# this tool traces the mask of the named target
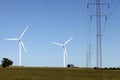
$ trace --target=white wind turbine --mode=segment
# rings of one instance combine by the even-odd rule
[[[66,66],[66,62],[67,52],[66,45],[70,42],[68,41],[72,41],[70,40],[74,37],[73,36],[67,40],[64,44],[62,44],[55,42],[51,42],[56,45],[64,47],[63,48],[63,64],[65,68]]]
[[[19,66],[21,66],[21,45],[26,53],[26,49],[22,40],[22,38],[28,28],[28,25],[20,36],[19,38],[8,38],[5,40],[11,40],[20,42],[19,43]]]

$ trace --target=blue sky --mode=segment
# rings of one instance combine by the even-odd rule
[[[3,57],[7,57],[14,61],[14,65],[18,65],[18,42],[16,41],[7,41],[3,39],[8,38],[18,38],[28,24],[30,26],[29,27],[27,31],[23,37],[23,41],[27,50],[26,54],[22,48],[22,65],[27,66],[48,66],[52,67],[54,66],[59,67],[63,66],[63,51],[62,47],[52,44],[51,41],[55,41],[61,43],[63,43],[72,36],[74,36],[74,38],[68,43],[67,48],[68,55],[67,59],[67,63],[73,64],[80,67],[85,67],[86,65],[86,57],[88,41],[88,28],[91,27],[91,40],[92,48],[91,46],[92,58],[92,66],[96,66],[96,35],[95,19],[94,17],[92,21],[89,20],[89,16],[95,12],[95,6],[90,6],[89,10],[88,8],[87,10],[87,3],[89,2],[93,2],[96,0],[42,0],[0,0],[0,59],[2,60]],[[109,3],[108,2],[112,5],[108,11],[108,8],[102,6],[102,14],[108,15],[109,17],[107,22],[104,34],[102,38],[103,54],[103,66],[116,66],[116,67],[120,66],[119,58],[120,54],[120,45],[119,47],[120,41],[119,35],[120,33],[119,23],[120,17],[120,13],[119,9],[120,5],[119,5],[114,9],[115,6],[118,1],[106,0],[102,0],[100,1]],[[102,30],[103,28],[104,22],[104,18],[102,18]],[[110,13],[113,12],[110,17],[108,13]]]

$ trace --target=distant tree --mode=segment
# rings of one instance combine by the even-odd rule
[[[3,69],[4,68],[8,67],[13,64],[13,61],[12,61],[7,58],[3,58],[2,62],[1,60],[2,64]]]
[[[75,66],[72,64],[67,64],[68,69],[69,68],[73,68]]]
[[[107,70],[109,68],[106,67],[103,69]]]

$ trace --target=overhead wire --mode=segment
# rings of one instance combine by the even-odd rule
[[[117,8],[120,3],[120,0],[118,0],[116,3],[116,4],[109,14],[108,17],[110,17],[114,12]]]
[[[108,19],[107,15],[108,15],[110,9],[109,8],[109,7],[110,6],[108,2],[108,8],[105,14],[105,21],[103,27],[102,34],[101,32],[102,37],[103,37],[106,27],[106,26]]]
[[[114,0],[112,0],[110,4],[111,5],[112,5]]]
[[[108,15],[106,20],[105,18],[105,22],[103,26],[105,27],[103,27],[102,36],[103,36],[105,31],[108,20],[110,17],[114,12],[118,6],[120,2],[120,0],[118,0],[116,4],[111,11],[111,13],[109,8],[107,11],[107,15]],[[115,1],[113,0],[112,0],[110,4],[112,6],[113,5]]]

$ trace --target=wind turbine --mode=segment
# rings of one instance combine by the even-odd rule
[[[21,66],[21,47],[23,47],[24,51],[27,52],[23,42],[22,39],[23,36],[28,28],[28,26],[27,26],[20,36],[19,38],[8,38],[4,40],[9,40],[18,41],[19,45],[19,66]]]
[[[63,66],[66,67],[66,62],[67,52],[66,45],[70,42],[73,37],[73,36],[70,38],[63,44],[55,42],[51,42],[56,45],[64,47],[63,48]]]

